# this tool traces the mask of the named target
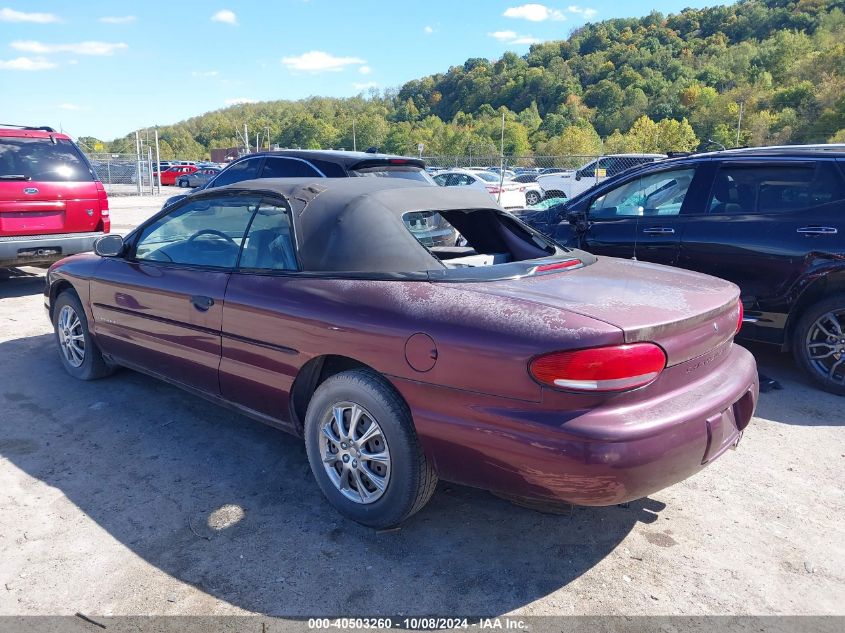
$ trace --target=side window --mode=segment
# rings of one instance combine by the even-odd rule
[[[679,214],[694,175],[695,169],[682,169],[648,174],[628,181],[594,200],[589,208],[589,217],[593,219],[610,219],[619,217],[650,216],[675,216]]]
[[[716,175],[707,208],[711,214],[727,214],[784,213],[798,211],[845,198],[845,194],[840,177],[832,163],[824,162],[817,164],[811,163],[791,165],[764,165],[756,166],[724,164]]]
[[[472,176],[465,174],[455,174],[452,181],[450,182],[450,186],[466,186],[470,185],[474,182],[474,178]]]
[[[258,205],[260,198],[243,196],[222,196],[191,201],[157,220],[145,228],[136,243],[135,260],[206,266],[220,268],[231,268],[235,266],[247,226]]]
[[[211,186],[216,187],[258,178],[258,171],[262,158],[251,158],[233,164],[221,172],[214,180]]]
[[[283,203],[275,201],[263,201],[259,207],[249,229],[239,264],[240,269],[279,270],[297,270],[297,266],[290,211]]]
[[[441,175],[434,176],[433,179],[437,185],[442,186],[446,186],[446,182],[448,178],[448,174],[439,174]]]
[[[305,162],[298,160],[293,160],[285,158],[273,158],[267,157],[260,178],[274,178],[321,177],[317,172]]]

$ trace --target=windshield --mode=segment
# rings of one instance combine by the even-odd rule
[[[94,177],[73,143],[65,139],[56,139],[54,144],[49,138],[22,138],[0,138],[0,180],[14,179],[18,180],[48,182],[66,182],[93,181]]]
[[[409,180],[423,182],[427,184],[435,184],[427,172],[420,168],[414,166],[392,165],[380,165],[350,171],[356,176],[379,177],[401,178]]]

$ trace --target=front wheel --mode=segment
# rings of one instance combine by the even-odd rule
[[[308,406],[304,431],[306,448],[311,469],[325,497],[339,512],[364,525],[379,528],[392,527],[402,522],[421,509],[431,497],[437,484],[437,475],[421,451],[407,405],[389,383],[377,373],[363,368],[335,374],[320,385]]]
[[[840,395],[845,395],[845,295],[835,295],[810,306],[802,315],[794,331],[792,345],[794,355],[799,365],[822,389]]]
[[[83,307],[76,293],[71,291],[64,291],[57,297],[53,311],[53,325],[61,362],[66,371],[72,376],[81,380],[94,380],[111,374],[114,370],[105,360],[89,332],[87,320]]]
[[[538,192],[534,191],[528,191],[526,194],[526,206],[533,206],[537,204],[541,201],[541,196]]]

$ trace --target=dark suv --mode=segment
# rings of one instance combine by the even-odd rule
[[[276,150],[246,155],[233,162],[217,175],[195,191],[203,190],[249,180],[264,178],[332,178],[365,176],[406,178],[434,184],[425,170],[425,163],[419,159],[371,153],[328,150]],[[169,198],[163,206],[168,206],[190,194],[181,194]]]
[[[845,144],[744,149],[692,155],[661,161],[614,177],[565,203],[544,210],[520,212],[521,218],[563,243],[583,248],[595,254],[629,258],[675,266],[710,274],[735,282],[740,287],[745,311],[741,338],[773,344],[792,351],[800,366],[825,390],[845,395],[845,161]],[[672,296],[666,296],[667,310],[671,310]]]
[[[68,255],[91,250],[96,239],[109,231],[109,206],[106,192],[86,158],[68,136],[50,128],[0,125],[0,277],[9,274],[4,268],[26,265],[47,265]]]

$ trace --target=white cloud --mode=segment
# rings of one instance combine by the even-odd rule
[[[126,16],[107,16],[99,18],[99,22],[103,23],[112,24],[126,24],[131,23],[136,21],[136,16],[132,15],[128,15]]]
[[[504,42],[509,41],[517,37],[517,33],[514,31],[495,31],[497,32],[488,33],[489,36],[499,41]]]
[[[573,14],[579,15],[583,15],[586,19],[594,16],[597,14],[597,10],[590,8],[583,8],[577,5],[571,5],[567,7],[567,11]]]
[[[61,20],[57,15],[49,13],[27,13],[18,11],[8,8],[2,8],[0,11],[0,22],[19,22],[42,23],[50,23],[61,22]]]
[[[522,45],[537,44],[540,40],[531,36],[518,34],[514,31],[507,30],[488,33],[489,36],[503,43]]]
[[[423,28],[423,32],[428,35],[433,34],[434,32],[434,28],[431,26],[426,26]]]
[[[46,70],[54,68],[58,65],[43,58],[17,57],[19,58],[8,60],[0,60],[0,70],[33,71]]]
[[[229,106],[255,103],[259,102],[257,100],[248,98],[233,98],[225,100],[225,104]]]
[[[217,70],[210,70],[208,71],[192,71],[192,76],[197,77],[214,77],[219,74]]]
[[[293,56],[283,57],[281,61],[289,70],[312,72],[335,72],[340,71],[351,65],[360,65],[365,66],[366,61],[360,58],[354,57],[338,57],[322,51],[311,51],[298,56]]]
[[[375,82],[366,82],[362,83],[352,83],[353,88],[359,91],[366,90],[370,88],[376,88],[380,85]]]
[[[540,22],[548,20],[557,21],[562,21],[567,18],[560,10],[552,9],[542,4],[530,3],[506,9],[502,16],[506,17],[520,19],[536,22]]]
[[[211,16],[211,20],[232,25],[237,25],[237,18],[236,14],[232,11],[227,9],[223,9],[218,11]]]
[[[128,45],[124,43],[113,43],[94,41],[66,44],[46,44],[41,42],[29,40],[19,40],[11,43],[10,46],[15,49],[24,52],[41,54],[60,53],[71,53],[80,55],[103,56],[112,55],[115,51],[128,48]]]
[[[365,65],[363,66],[362,66],[358,69],[360,73],[364,75],[368,75],[372,73],[372,71],[371,67]]]

